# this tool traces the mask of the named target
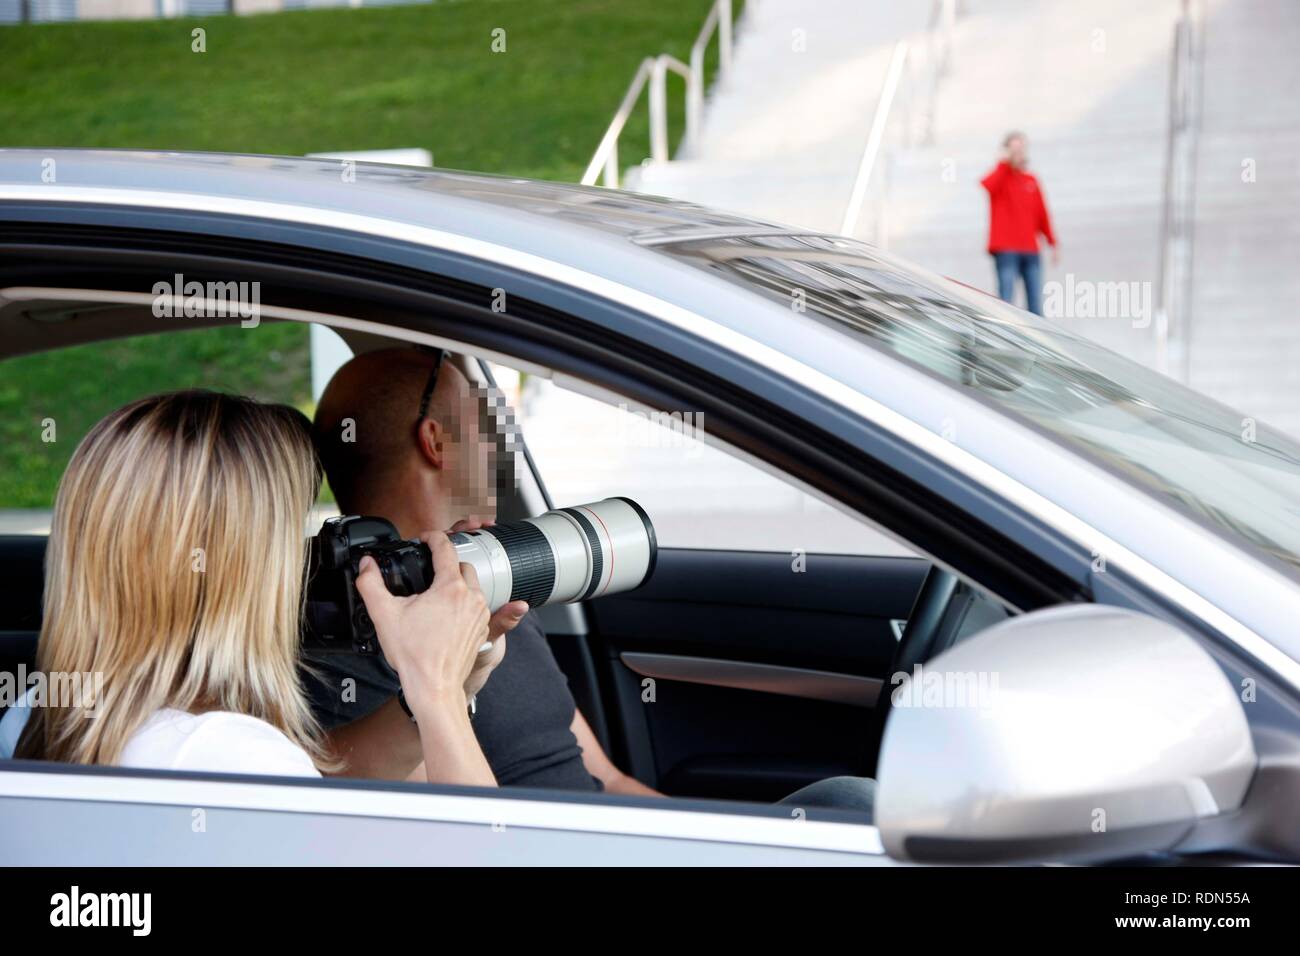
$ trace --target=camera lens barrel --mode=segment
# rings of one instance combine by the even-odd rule
[[[658,552],[653,526],[644,510],[629,498],[613,498],[548,512],[540,516],[451,535],[461,561],[473,565],[490,608],[494,610],[512,600],[525,600],[532,607],[583,600],[637,588],[650,576]]]

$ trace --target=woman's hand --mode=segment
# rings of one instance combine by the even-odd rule
[[[506,646],[505,635],[515,628],[529,611],[529,605],[523,601],[512,601],[499,608],[492,616],[489,622],[489,639],[492,643],[492,649],[479,654],[463,688],[467,698],[476,695],[485,685],[492,672],[504,657]],[[493,525],[494,521],[475,518],[461,519],[453,525],[448,534],[466,532]]]
[[[478,743],[467,713],[464,687],[488,633],[489,612],[472,566],[460,564],[454,547],[443,532],[429,532],[420,537],[430,548],[434,573],[433,586],[419,594],[399,598],[388,591],[376,563],[368,556],[362,560],[356,585],[374,625],[386,657],[396,671],[418,727],[426,777],[430,783],[496,786],[496,779]]]
[[[433,585],[423,593],[402,597],[389,593],[376,563],[368,556],[362,559],[356,584],[388,661],[397,672],[409,705],[419,720],[421,707],[452,705],[463,711],[466,699],[464,687],[478,656],[479,649],[488,639],[489,612],[472,566],[458,563],[456,551],[444,533],[431,532],[420,536],[430,549],[434,573]]]

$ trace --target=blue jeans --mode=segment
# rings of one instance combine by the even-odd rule
[[[1014,304],[1015,294],[1015,281],[1018,274],[1022,279],[1026,290],[1027,310],[1042,316],[1040,255],[1036,253],[998,252],[993,254],[997,278],[999,297],[1003,300]]]

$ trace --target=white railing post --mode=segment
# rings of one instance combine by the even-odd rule
[[[652,159],[659,161],[668,161],[669,155],[667,105],[667,74],[670,70],[682,76],[686,82],[688,96],[693,75],[690,67],[668,54],[662,54],[654,60],[649,101],[652,145]]]
[[[605,161],[603,171],[603,185],[609,188],[618,188],[619,184],[618,151],[618,144],[616,139],[609,148]]]
[[[731,0],[718,0],[717,6],[719,10],[718,22],[719,44],[719,74],[723,76],[727,75],[730,69],[732,61],[732,7]]]
[[[943,0],[943,28],[944,32],[942,74],[947,75],[952,67],[952,63],[956,17],[956,0]]]
[[[687,83],[687,88],[685,130],[686,139],[690,142],[697,142],[700,131],[703,106],[703,95],[699,75],[693,68]]]
[[[703,51],[693,47],[690,58],[690,73],[687,83],[686,124],[686,135],[689,142],[697,142],[700,130],[704,95],[703,66]]]
[[[1184,0],[1182,15],[1175,25],[1170,63],[1168,119],[1155,290],[1154,317],[1154,359],[1156,370],[1186,382],[1190,372],[1190,304],[1191,260],[1194,241],[1194,220],[1192,214],[1195,184],[1195,159],[1199,104],[1196,97],[1201,66],[1197,49],[1200,26],[1200,8]]]
[[[705,57],[709,41],[718,25],[721,11],[721,0],[715,0],[709,11],[690,51],[688,85],[686,109],[686,130],[688,142],[696,142],[700,131],[703,111],[705,80]]]
[[[903,139],[903,147],[910,148],[913,144],[913,102],[916,85],[914,74],[915,61],[909,60],[904,71],[902,79]]]
[[[666,62],[663,56],[655,59],[652,70],[649,93],[649,108],[651,159],[657,162],[668,161],[668,137],[666,91]]]

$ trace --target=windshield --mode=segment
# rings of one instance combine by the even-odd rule
[[[811,316],[886,350],[1024,417],[1102,461],[1152,493],[1288,565],[1292,574],[1300,570],[1300,445],[1280,433],[1049,322],[977,292],[910,271],[907,266],[854,241],[815,235],[772,234],[655,241],[657,249],[790,305],[800,299]]]

